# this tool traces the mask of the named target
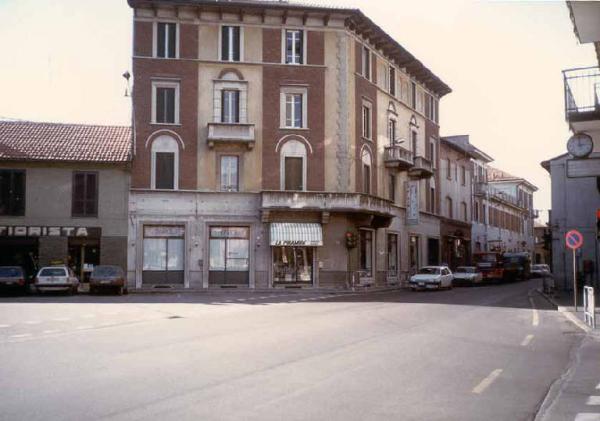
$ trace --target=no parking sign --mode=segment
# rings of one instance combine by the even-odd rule
[[[577,230],[571,230],[565,235],[565,238],[566,246],[571,249],[574,250],[580,249],[583,244],[583,235]]]

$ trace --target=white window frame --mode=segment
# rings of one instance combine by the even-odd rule
[[[237,90],[240,92],[239,99],[239,124],[246,124],[248,119],[247,112],[248,82],[244,80],[240,80],[238,76],[232,72],[228,72],[219,79],[213,80],[213,121],[217,123],[221,122],[222,118],[221,114],[222,110],[222,90]]]
[[[244,62],[244,26],[241,25],[223,24],[219,26],[218,45],[218,52],[219,60],[226,62],[236,63],[239,61],[235,61],[230,58],[226,59],[222,57],[223,27],[238,27],[240,30],[240,47],[239,45],[240,53],[240,57],[239,62]],[[232,38],[230,35],[229,40],[229,44],[230,50],[229,48],[230,57],[232,54],[232,50],[231,48],[233,44]]]
[[[308,106],[307,108],[308,100],[308,89],[304,87],[282,87],[280,94],[280,128],[288,130],[308,130]],[[287,95],[302,95],[302,127],[287,126],[286,117],[286,107]]]
[[[168,59],[180,59],[180,26],[178,22],[166,20],[153,21],[153,50],[152,54],[153,58]],[[158,23],[175,24],[176,28],[175,30],[176,34],[175,47],[175,58],[165,57],[158,57],[157,53],[158,51]],[[168,45],[168,37],[165,41],[167,45],[165,47],[165,52]]]
[[[307,31],[303,28],[298,28],[288,27],[286,28],[282,28],[281,43],[281,63],[284,64],[294,66],[301,66],[307,64]],[[286,31],[302,31],[303,43],[302,59],[303,63],[287,63],[286,44]]]
[[[223,154],[218,156],[219,174],[219,190],[225,192],[240,192],[240,156],[235,154]],[[235,158],[236,162],[236,184],[237,189],[226,188],[222,185],[223,171],[223,158]],[[228,179],[231,180],[231,175],[230,173]],[[231,187],[230,183],[227,187]]]
[[[368,46],[364,45],[362,45],[361,56],[361,66],[362,76],[366,79],[370,81],[372,81],[373,77],[373,55],[371,50]],[[366,72],[365,59],[366,55],[368,55],[368,60],[369,66],[368,73],[369,73],[367,78]]]
[[[179,81],[154,80],[152,82],[151,105],[151,124],[168,125],[180,125],[180,85]],[[156,114],[157,110],[156,104],[157,96],[157,88],[175,88],[174,103],[174,119],[175,119],[174,123],[161,123],[157,122]]]
[[[369,148],[364,147],[361,153],[361,177],[362,181],[361,192],[370,195],[374,195],[373,186],[373,180],[374,176],[373,171],[373,157],[371,152]],[[368,191],[365,192],[364,166],[369,166],[369,180]]]
[[[308,153],[307,146],[302,141],[294,139],[290,139],[283,144],[279,153],[280,155],[280,190],[285,191],[285,157],[302,158],[302,181],[303,187],[302,191],[307,191],[307,163]]]
[[[362,126],[361,134],[364,139],[372,141],[373,137],[373,118],[374,120],[373,111],[373,106],[371,102],[364,100],[362,101],[361,116],[361,128]],[[368,118],[369,123],[368,130],[365,130],[365,109],[369,109],[369,120]]]
[[[390,145],[394,145],[396,140],[399,137],[397,136],[398,130],[398,123],[396,118],[390,117],[388,119],[388,136]],[[392,135],[392,124],[394,128],[394,132]]]
[[[161,152],[170,153],[174,153],[174,190],[179,190],[179,144],[177,140],[171,136],[167,135],[161,135],[152,141],[151,148],[151,189],[156,190],[156,153]]]
[[[224,89],[220,91],[222,96],[221,113],[221,122],[227,124],[239,124],[241,119],[239,115],[241,107],[241,92],[236,89]],[[233,94],[230,100],[237,97],[238,100],[237,104],[237,108],[238,120],[237,122],[234,121],[236,112],[234,107],[229,107],[229,115],[223,115],[224,107],[224,101],[228,94]],[[235,94],[237,91],[237,96]],[[223,121],[228,120],[230,121]]]

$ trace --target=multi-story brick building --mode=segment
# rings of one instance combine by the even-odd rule
[[[449,87],[359,10],[310,6],[273,1],[127,0],[134,11],[133,94],[135,139],[129,234],[134,249],[129,251],[129,278],[139,287],[178,285],[185,288],[306,286],[344,287],[353,282],[364,284],[399,283],[410,269],[440,261],[439,187],[439,99],[450,91]],[[357,236],[357,248],[347,248],[347,234]]]

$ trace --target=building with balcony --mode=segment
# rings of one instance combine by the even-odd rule
[[[216,287],[264,288],[281,287],[346,287],[353,283],[362,285],[400,283],[407,272],[425,264],[439,262],[439,224],[438,211],[439,99],[451,91],[437,76],[359,10],[254,0],[218,2],[207,0],[127,0],[133,11],[133,71],[135,83],[133,94],[135,138],[130,207],[128,275],[137,288],[174,287],[197,289]],[[346,233],[357,236],[357,248],[346,248]]]
[[[577,39],[583,44],[593,44],[599,63],[590,67],[564,70],[565,119],[574,137],[568,142],[565,138],[566,153],[542,162],[542,166],[549,172],[551,178],[552,200],[552,209],[550,223],[552,235],[552,267],[557,288],[571,289],[573,284],[571,252],[564,245],[565,234],[570,230],[577,229],[584,235],[584,243],[577,262],[580,269],[593,267],[593,282],[597,286],[600,277],[596,228],[596,213],[600,206],[600,27],[600,3],[566,1]]]

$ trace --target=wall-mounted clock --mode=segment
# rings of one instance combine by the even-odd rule
[[[592,137],[584,133],[575,133],[568,141],[567,148],[569,153],[576,158],[585,158],[590,155],[594,147]]]

